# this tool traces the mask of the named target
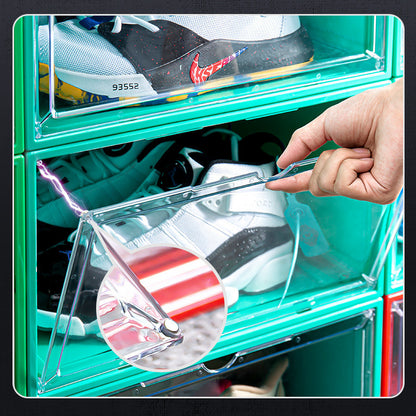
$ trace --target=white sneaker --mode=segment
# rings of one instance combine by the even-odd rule
[[[186,249],[207,259],[217,271],[226,286],[246,292],[255,293],[266,291],[283,284],[287,279],[292,259],[293,237],[284,215],[286,201],[283,193],[269,190],[262,184],[211,196],[184,205],[171,217],[162,221],[149,231],[143,233],[143,223],[131,218],[110,226],[104,226],[130,250],[152,245],[171,245]],[[236,163],[220,162],[212,165],[207,171],[202,181],[203,184],[256,172],[261,177],[272,176],[274,163],[258,166]]]

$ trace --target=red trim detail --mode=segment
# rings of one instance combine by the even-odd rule
[[[393,294],[384,296],[383,321],[382,357],[381,382],[381,397],[390,397],[391,395],[390,391],[391,379],[391,365],[392,353],[391,344],[393,335],[392,330],[391,310],[393,302],[403,299],[403,291],[401,291]],[[401,385],[403,384],[403,380],[401,380]]]

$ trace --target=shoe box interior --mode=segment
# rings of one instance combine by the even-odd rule
[[[137,214],[155,230],[161,225],[161,221],[152,223],[154,216],[162,212],[170,212],[163,219],[169,230],[169,221],[177,213],[212,199],[223,200],[238,192],[248,201],[252,191],[265,192],[264,184],[247,175],[238,176],[241,167],[266,164],[272,167],[294,130],[316,117],[333,102],[272,116],[209,127],[188,133],[157,139],[91,149],[77,153],[63,152],[63,148],[47,153],[48,159],[38,155],[70,191],[82,188],[82,193],[75,193],[80,204],[88,198],[88,193],[101,194],[98,206],[87,206],[102,223],[125,223],[132,213]],[[275,318],[295,316],[334,301],[377,289],[379,253],[386,227],[391,217],[391,207],[338,197],[317,198],[308,193],[300,193],[293,196],[281,195],[279,214],[288,225],[291,245],[283,263],[281,252],[263,248],[264,262],[271,266],[267,279],[263,282],[261,274],[238,291],[238,300],[228,306],[227,320],[219,345],[237,349],[236,333],[244,329],[256,331]],[[130,367],[114,353],[94,328],[97,292],[106,271],[84,279],[83,264],[87,269],[94,264],[85,261],[85,247],[96,240],[91,229],[80,227],[79,235],[89,244],[74,244],[74,235],[79,219],[64,203],[48,204],[57,195],[50,184],[38,174],[33,197],[36,201],[36,243],[28,253],[28,294],[34,294],[28,308],[31,322],[36,324],[29,332],[37,362],[33,370],[39,383],[38,392],[44,393],[117,369]],[[141,183],[133,183],[134,187],[124,189],[123,182],[112,182],[105,178],[114,174],[88,180],[88,167],[101,165],[102,172],[110,166],[106,161],[121,154],[125,158],[129,151],[136,151],[132,160],[117,170],[118,177],[135,181],[129,170],[146,153],[174,140],[176,152],[164,157],[164,153],[156,150],[151,164],[145,167],[146,176],[153,166],[158,170],[158,179],[139,189]],[[298,363],[307,363],[309,354],[318,354],[314,346],[306,347],[289,353],[290,363],[285,389],[290,395],[321,394],[312,390],[318,379],[311,379],[309,387],[300,385],[289,377],[299,371]],[[181,170],[185,165],[203,178],[207,170],[200,167],[219,160],[230,162],[236,177],[206,184],[200,178],[190,187],[180,188],[196,178]],[[290,220],[291,209],[301,209],[306,218],[304,223]],[[358,332],[353,332],[338,339],[355,342]],[[143,380],[157,378],[159,373],[141,372]],[[200,241],[214,239],[215,235],[208,230]],[[229,183],[234,183],[242,184],[241,188],[230,192]],[[215,347],[206,359],[220,356]],[[120,203],[108,212],[102,207]],[[242,271],[238,279],[246,278],[249,272]],[[334,341],[326,340],[319,344],[331,346]],[[349,361],[334,359],[342,367]],[[334,358],[340,350],[333,347]],[[133,202],[122,202],[132,196]],[[177,176],[171,177],[168,172],[176,172]],[[118,189],[128,195],[119,196]],[[138,169],[134,174],[144,174]]]
[[[300,21],[307,32],[313,45],[313,60],[305,65],[291,70],[287,75],[279,69],[274,75],[260,69],[258,73],[253,73],[252,79],[248,78],[229,77],[222,82],[209,81],[195,88],[191,85],[184,89],[176,91],[173,89],[159,94],[157,99],[141,98],[102,100],[92,100],[87,104],[79,104],[44,93],[38,93],[37,114],[36,119],[45,136],[54,129],[55,123],[47,118],[51,117],[62,118],[136,104],[146,104],[139,109],[125,111],[124,116],[131,114],[132,117],[154,111],[160,112],[169,111],[172,105],[188,108],[195,105],[220,101],[267,94],[290,88],[306,89],[312,85],[319,85],[320,90],[328,88],[328,81],[341,81],[346,85],[355,85],[363,74],[383,78],[388,52],[385,40],[391,25],[390,16],[318,16],[300,16]],[[40,69],[35,68],[36,78],[40,80],[34,90],[47,92],[49,80]],[[35,26],[34,39],[37,40],[37,25],[46,25],[47,17],[34,17]],[[61,128],[71,130],[73,123],[61,121]],[[147,104],[158,103],[157,108],[151,105],[149,110]],[[35,51],[36,66],[39,58]],[[62,83],[58,83],[56,88],[60,88]],[[185,97],[190,97],[181,104]],[[163,100],[169,104],[164,106]],[[206,91],[211,92],[206,96]]]
[[[132,397],[139,396],[192,397],[265,397],[276,396],[299,397],[347,397],[372,396],[374,387],[373,380],[369,375],[374,373],[374,337],[376,314],[376,309],[370,309],[355,315],[303,333],[297,333],[281,340],[275,341],[274,345],[260,346],[255,349],[243,351],[236,354],[205,362],[203,369],[168,379],[161,378],[121,391],[113,392],[114,396]]]

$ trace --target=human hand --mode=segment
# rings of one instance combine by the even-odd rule
[[[327,196],[340,195],[356,199],[385,204],[393,202],[397,197],[403,185],[403,80],[399,80],[389,86],[366,91],[329,108],[308,124],[294,132],[285,150],[277,161],[279,167],[284,168],[293,162],[301,160],[328,141],[332,141],[342,147],[322,152],[313,170],[301,173],[294,176],[273,181],[266,184],[269,189],[291,192],[309,191],[316,196]]]

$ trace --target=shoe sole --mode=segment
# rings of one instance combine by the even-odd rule
[[[263,254],[273,252],[277,249],[279,255],[291,252],[286,248],[286,244],[292,242],[292,235],[288,224],[280,227],[257,227],[243,230],[227,240],[211,253],[207,256],[207,260],[211,263],[223,280],[233,275],[244,266],[253,262],[260,258]],[[245,284],[238,289],[247,285]]]
[[[198,91],[191,87],[177,89],[171,92],[168,96],[162,97],[154,93],[141,97],[145,100],[151,99],[148,104],[160,104],[185,100],[189,98],[201,95],[219,89],[230,86],[236,82],[265,82],[284,77],[289,76],[308,65],[314,60],[312,56],[308,61],[290,66],[261,71],[250,74],[225,77],[217,80],[208,80],[205,84],[206,90],[202,91]],[[139,98],[138,96],[110,98],[104,95],[96,94],[83,90],[59,79],[55,73],[55,96],[76,105],[104,102],[113,101],[124,101]],[[40,82],[39,80],[39,90],[43,93],[49,94],[49,66],[40,62],[39,67]],[[136,106],[141,104],[133,104]]]

